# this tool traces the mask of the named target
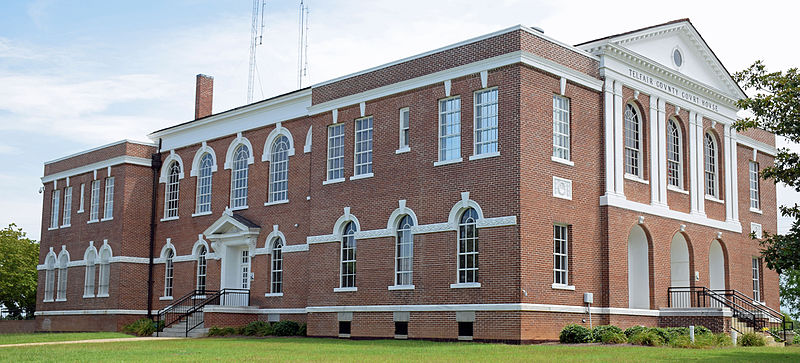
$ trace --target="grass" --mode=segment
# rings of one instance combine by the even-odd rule
[[[689,349],[643,347],[624,345],[620,346],[588,345],[532,345],[522,346],[476,343],[448,343],[421,341],[369,340],[347,340],[316,338],[271,338],[263,339],[241,338],[207,338],[201,339],[72,344],[5,348],[0,348],[0,361],[42,361],[46,362],[81,361],[216,361],[222,359],[229,361],[388,361],[455,361],[460,362],[491,361],[560,361],[571,362],[604,361],[624,362],[629,361],[711,361],[741,362],[800,361],[800,347],[776,348],[761,347],[757,348]]]
[[[79,340],[104,339],[111,338],[120,338],[133,337],[130,335],[112,332],[89,332],[87,333],[45,333],[23,334],[0,334],[0,345],[25,343],[44,342],[68,341]]]

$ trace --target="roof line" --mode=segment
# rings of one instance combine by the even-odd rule
[[[680,18],[682,19],[677,19],[654,25],[644,27],[637,29],[603,37],[588,41],[577,44],[574,46],[576,47],[595,42],[609,39],[621,36],[627,35],[646,30],[662,26],[667,25],[683,22],[687,22],[691,23],[689,18]]]
[[[142,145],[156,147],[157,145],[153,143],[147,142],[128,139],[124,139],[117,141],[113,142],[103,145],[86,150],[85,150],[45,162],[44,165],[47,165],[66,160],[75,157],[96,151],[106,148],[118,145],[118,144],[129,143]]]

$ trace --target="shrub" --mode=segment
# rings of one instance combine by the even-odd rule
[[[647,331],[652,333],[661,338],[662,344],[668,342],[670,337],[670,333],[665,329],[663,328],[653,327],[649,327],[651,328],[647,328]]]
[[[690,337],[687,335],[673,335],[668,342],[670,346],[678,348],[689,348],[695,346],[691,341]],[[699,343],[696,339],[695,343]]]
[[[270,324],[266,322],[258,321],[253,321],[241,328],[241,334],[247,336],[263,336],[272,335],[273,332]]]
[[[664,339],[655,331],[651,329],[643,330],[632,335],[628,340],[631,344],[651,346],[659,346],[664,344]]]
[[[239,333],[239,329],[231,327],[226,327],[222,328],[214,326],[214,327],[209,328],[208,334],[206,335],[211,336],[223,336],[238,335]]]
[[[591,331],[584,326],[575,324],[571,324],[563,328],[560,334],[559,339],[560,342],[566,344],[583,343],[587,343],[591,341]]]
[[[798,334],[796,333],[793,338],[793,342],[792,343],[793,345],[798,344],[800,344],[800,334]]]
[[[619,328],[615,326],[611,325],[602,325],[594,327],[591,331],[591,342],[602,342],[602,336],[607,332],[611,332],[616,333],[623,334],[623,331]]]
[[[272,326],[274,335],[281,336],[295,336],[299,335],[300,326],[297,322],[291,321],[282,321],[275,323],[273,327]]]
[[[163,328],[163,321],[158,324],[154,322],[151,319],[143,318],[134,322],[123,327],[123,332],[128,334],[132,334],[138,336],[150,336],[156,332],[157,328]]]
[[[709,334],[712,338],[712,342],[713,346],[718,347],[723,347],[732,346],[732,340],[730,336],[730,335],[723,333],[720,333],[716,334]]]
[[[745,346],[764,346],[766,343],[763,335],[753,332],[749,332],[751,333],[746,333],[741,335],[738,339],[738,345]]]
[[[307,334],[307,325],[308,324],[305,323],[301,324],[299,329],[298,331],[298,335],[301,336],[306,336]]]
[[[643,326],[634,326],[629,328],[624,331],[625,334],[628,339],[637,333],[647,330],[647,328]]]
[[[627,342],[626,336],[621,330],[617,332],[609,330],[601,334],[600,342],[604,344],[623,344]]]
[[[697,326],[695,326],[695,334],[698,335],[713,334],[713,332],[709,329],[703,326],[699,325]]]

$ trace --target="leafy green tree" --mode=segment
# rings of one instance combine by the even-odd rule
[[[19,317],[24,310],[29,316],[33,316],[36,304],[37,272],[36,268],[39,258],[39,246],[37,242],[27,238],[25,233],[14,224],[10,224],[7,228],[0,230],[0,303],[8,309],[12,317]]]
[[[783,137],[794,143],[800,143],[800,75],[797,68],[791,68],[785,71],[769,72],[762,61],[757,61],[746,69],[734,74],[734,78],[744,90],[752,92],[752,96],[739,101],[738,106],[751,114],[747,117],[736,122],[734,126],[739,131],[754,128],[759,128]],[[761,241],[762,253],[768,267],[782,274],[781,283],[781,293],[782,303],[793,311],[796,317],[800,306],[800,205],[780,205],[781,214],[793,220],[791,228],[784,234],[764,233],[764,237]],[[786,148],[780,148],[773,165],[765,168],[761,172],[761,178],[783,183],[800,193],[800,155]]]

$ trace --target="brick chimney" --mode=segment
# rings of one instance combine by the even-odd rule
[[[195,119],[199,119],[208,116],[212,114],[213,88],[213,77],[202,74],[198,74],[196,77],[196,90],[195,113]]]

